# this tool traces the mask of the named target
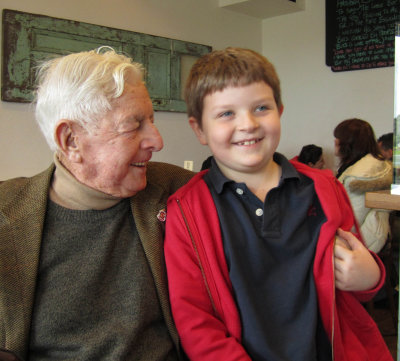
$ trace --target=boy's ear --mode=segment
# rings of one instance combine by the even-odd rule
[[[74,122],[69,120],[61,119],[57,124],[55,130],[55,140],[61,153],[72,162],[81,162],[81,157],[80,153],[79,148],[76,141],[76,136],[77,136]]]
[[[197,119],[193,117],[190,117],[189,119],[189,123],[194,132],[197,137],[199,141],[202,145],[207,145],[208,143],[204,133]]]
[[[282,104],[279,109],[279,115],[281,116],[283,112],[284,108],[284,107]]]

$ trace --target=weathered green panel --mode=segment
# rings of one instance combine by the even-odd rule
[[[82,36],[66,34],[62,34],[46,30],[32,29],[32,50],[47,52],[64,54],[70,52],[75,52],[84,51],[88,49],[93,49],[103,45],[105,40]],[[108,40],[106,45],[112,46],[116,50],[121,50],[121,43],[114,41]]]
[[[198,44],[186,42],[178,40],[172,40],[173,50],[175,52],[182,54],[197,56],[199,57],[211,51],[210,47]]]
[[[53,56],[94,49],[103,45],[107,45],[132,57],[135,61],[143,64],[146,70],[146,81],[153,104],[155,110],[186,112],[186,107],[181,95],[184,80],[182,76],[181,61],[181,55],[188,55],[198,57],[211,51],[211,47],[152,35],[101,26],[97,25],[4,9],[3,14],[3,43],[1,99],[5,101],[22,102],[29,102],[33,100],[33,93],[35,78],[35,65]]]
[[[174,99],[181,99],[181,62],[180,59],[181,59],[180,55],[176,52],[172,52],[171,57],[171,68],[170,66],[171,74],[170,78],[171,80],[170,88],[171,90],[171,98]],[[183,87],[185,85],[183,84],[182,84]]]
[[[170,52],[166,50],[153,48],[146,48],[146,55],[144,64],[147,70],[146,80],[146,84],[148,88],[149,92],[154,98],[159,99],[170,100]]]

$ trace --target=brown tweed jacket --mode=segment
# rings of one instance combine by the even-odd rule
[[[0,183],[0,348],[11,350],[25,360],[28,351],[30,327],[42,234],[49,188],[55,165],[51,165],[47,170],[31,178],[18,178],[6,181]],[[170,310],[163,249],[164,223],[157,218],[159,211],[165,209],[167,200],[172,193],[189,180],[194,173],[185,170],[179,167],[163,163],[151,162],[147,174],[148,183],[145,189],[131,198],[131,207],[140,238],[153,275],[165,321],[175,345],[179,351],[179,341]]]

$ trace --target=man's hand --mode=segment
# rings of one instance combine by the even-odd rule
[[[338,229],[337,235],[334,248],[335,284],[338,289],[345,291],[363,291],[371,289],[380,281],[380,270],[377,264],[367,248],[350,232],[343,231],[342,229]]]

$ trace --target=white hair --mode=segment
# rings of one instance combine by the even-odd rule
[[[111,109],[111,101],[122,95],[126,82],[133,85],[143,82],[143,67],[126,56],[116,53],[112,48],[102,47],[95,50],[71,54],[46,61],[38,67],[37,76],[38,83],[35,98],[36,107],[35,116],[40,128],[53,152],[57,150],[57,144],[54,139],[56,125],[60,119],[66,119],[78,122],[82,126],[89,132],[95,128],[101,115]]]

